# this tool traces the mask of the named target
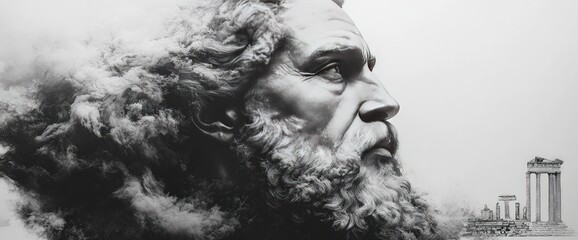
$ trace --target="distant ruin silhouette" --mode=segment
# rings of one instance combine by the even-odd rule
[[[495,213],[485,205],[481,212],[480,217],[469,220],[463,235],[486,236],[572,236],[575,234],[574,230],[567,227],[562,221],[561,180],[561,165],[565,162],[559,159],[551,160],[540,157],[536,157],[527,163],[526,182],[526,203],[521,215],[520,208],[520,203],[515,202],[515,212],[514,217],[510,217],[509,206],[509,202],[517,199],[515,195],[500,195],[499,200],[496,204]],[[542,221],[541,210],[541,180],[540,175],[547,172],[549,181],[548,188],[548,221]],[[532,216],[531,175],[535,173],[536,194],[535,192],[536,202],[535,200],[536,213],[532,222]],[[503,219],[501,212],[501,206],[499,201],[503,201],[504,210]]]

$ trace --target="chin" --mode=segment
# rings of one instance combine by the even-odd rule
[[[301,120],[293,117],[283,118],[270,116],[281,116],[276,110],[264,109],[259,103],[247,104],[253,114],[251,124],[244,129],[243,138],[237,147],[244,159],[252,167],[262,188],[266,204],[275,215],[283,219],[296,229],[302,229],[301,233],[318,238],[341,239],[436,239],[437,224],[429,205],[417,191],[413,189],[407,178],[402,175],[395,154],[397,143],[389,127],[372,129],[360,129],[346,136],[338,147],[332,147],[318,134],[304,134]]]

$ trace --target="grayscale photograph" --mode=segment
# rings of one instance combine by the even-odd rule
[[[578,105],[578,1],[568,0],[201,0],[0,0],[0,240],[471,240],[578,240]]]

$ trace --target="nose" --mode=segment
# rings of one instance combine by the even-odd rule
[[[360,117],[364,122],[383,121],[387,120],[391,118],[397,114],[399,110],[399,104],[394,100],[390,102],[380,102],[372,100],[364,102],[360,107],[359,112]]]
[[[385,121],[391,118],[396,115],[399,111],[400,107],[398,103],[385,89],[381,84],[374,85],[375,89],[372,93],[373,96],[369,96],[367,100],[362,103],[359,109],[359,115],[361,119],[365,122],[381,121]]]

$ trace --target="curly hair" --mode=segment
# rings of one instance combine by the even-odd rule
[[[26,201],[20,204],[18,212],[28,226],[37,229],[48,239],[218,239],[229,235],[240,225],[240,214],[222,210],[242,208],[242,200],[223,196],[219,189],[218,183],[199,178],[199,158],[211,158],[201,153],[211,144],[195,131],[190,117],[201,108],[238,100],[254,79],[266,69],[274,53],[281,46],[286,32],[274,15],[280,2],[252,0],[235,1],[219,0],[201,0],[181,6],[166,22],[163,34],[142,43],[149,51],[143,52],[120,41],[111,41],[90,64],[66,73],[43,71],[29,86],[34,107],[26,111],[16,111],[5,104],[0,106],[0,144],[10,149],[0,156],[0,176],[14,185]]]

